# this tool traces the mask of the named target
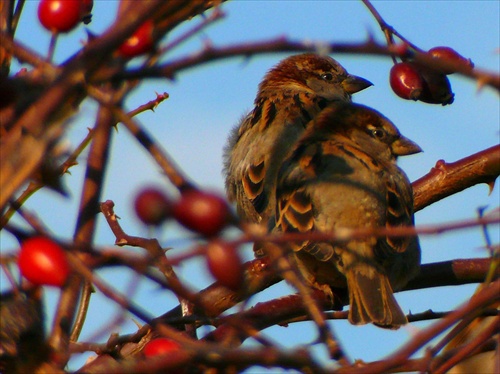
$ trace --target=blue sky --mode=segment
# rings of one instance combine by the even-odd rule
[[[181,73],[174,83],[165,79],[148,80],[135,90],[125,103],[127,109],[133,109],[155,97],[155,92],[168,92],[171,96],[153,112],[144,113],[138,119],[193,180],[200,185],[222,191],[222,151],[228,132],[251,106],[260,80],[266,71],[287,54],[260,55],[249,60],[237,58],[212,63]],[[450,76],[456,102],[447,107],[404,101],[391,92],[388,81],[391,59],[384,57],[333,54],[349,72],[371,80],[374,86],[356,95],[353,100],[378,109],[394,122],[403,134],[416,142],[424,149],[424,153],[402,159],[400,164],[412,181],[429,172],[439,158],[451,162],[499,143],[500,117],[498,94],[488,88],[478,91],[475,82],[459,76]],[[376,22],[360,1],[233,1],[221,6],[227,16],[173,51],[166,58],[197,52],[207,41],[219,46],[286,36],[299,40],[359,43],[371,35],[383,42],[383,36]],[[496,1],[374,1],[374,5],[389,24],[423,50],[446,44],[472,59],[477,67],[499,72],[500,3]],[[149,235],[135,217],[131,202],[135,192],[145,184],[168,185],[150,158],[126,131],[119,128],[114,136],[108,173],[102,199],[113,199],[124,230],[133,235]],[[396,332],[370,327],[352,327],[342,320],[331,323],[351,357],[367,361],[382,358],[428,323],[417,323]],[[84,165],[83,161],[64,179],[72,198],[64,199],[51,192],[37,193],[25,207],[35,212],[59,238],[72,238]],[[416,214],[416,225],[426,225],[476,217],[478,206],[499,207],[499,187],[489,196],[486,185],[479,185],[438,203]],[[458,233],[421,237],[423,263],[470,257],[485,256],[483,239],[479,228]],[[474,290],[474,286],[443,288],[398,294],[397,298],[404,310],[419,312],[429,309],[445,311],[465,301]],[[36,1],[27,1],[16,36],[33,50],[45,55],[49,42],[49,33],[42,29],[36,18]],[[176,305],[175,298],[149,284],[141,284],[132,299],[154,315],[160,314]],[[91,305],[88,328],[84,329],[82,340],[90,339],[93,333],[112,319],[118,309],[96,294]],[[265,332],[285,347],[309,342],[315,337],[308,324],[296,324],[286,328],[278,327]],[[99,35],[113,22],[118,2],[96,0],[89,30]],[[67,135],[68,145],[75,146],[93,124],[96,106],[86,101]],[[172,224],[152,234],[158,236],[162,244],[179,253],[189,245],[186,232]],[[75,52],[85,38],[84,26],[59,39],[55,60],[61,62]],[[176,270],[195,287],[202,288],[212,280],[196,260]],[[108,270],[100,274],[127,295],[135,280],[129,273]],[[115,239],[101,218],[95,239],[98,245],[111,246]],[[0,233],[2,253],[16,249],[15,243],[8,234]],[[282,285],[266,292],[256,301],[292,292]],[[129,333],[136,329],[131,317],[126,316],[124,324],[112,332]],[[197,18],[177,29],[167,38],[167,42],[199,22]],[[47,300],[49,316],[57,291],[49,290]],[[494,243],[500,242],[498,225],[491,230]],[[82,361],[74,361],[72,367],[76,368]],[[13,73],[20,67],[14,64]],[[250,249],[244,255],[250,258]]]

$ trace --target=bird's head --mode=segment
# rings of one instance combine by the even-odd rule
[[[282,89],[292,91],[308,91],[313,93],[330,101],[343,101],[350,102],[352,94],[356,93],[372,85],[372,83],[365,79],[360,77],[348,74],[346,70],[335,60],[327,56],[310,53],[296,55],[286,58],[279,63],[268,72],[259,86],[259,92],[263,93],[270,90]]]
[[[409,155],[421,152],[422,150],[416,143],[403,136],[392,122],[380,113],[375,110],[363,105],[351,103],[334,103],[321,112],[308,132],[310,136],[328,138],[343,137],[353,143],[362,150],[376,159],[381,159],[389,161],[394,160],[399,156]]]

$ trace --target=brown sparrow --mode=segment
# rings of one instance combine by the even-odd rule
[[[284,162],[277,177],[275,232],[312,232],[316,231],[334,234],[336,230],[362,228],[375,229],[413,225],[413,197],[411,185],[406,175],[396,164],[397,157],[421,152],[421,148],[413,142],[402,136],[394,125],[377,111],[362,105],[341,102],[331,104],[318,115],[307,128],[290,155]],[[353,324],[373,323],[388,328],[396,328],[408,322],[393,295],[393,290],[400,289],[419,272],[420,258],[420,249],[417,237],[361,237],[357,238],[322,242],[306,241],[287,244],[291,257],[309,284],[330,293],[332,288],[347,288],[350,302],[349,321]]]
[[[368,80],[348,74],[344,68],[332,58],[311,53],[307,53],[286,58],[268,72],[259,86],[254,108],[231,133],[224,151],[224,169],[226,190],[229,200],[236,203],[239,216],[248,222],[265,223],[274,212],[276,175],[283,160],[311,120],[332,101],[351,102],[351,95],[372,85]]]

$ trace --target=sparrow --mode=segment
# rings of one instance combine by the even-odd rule
[[[351,95],[373,85],[367,80],[350,74],[335,60],[327,56],[310,53],[290,56],[279,63],[267,73],[260,84],[253,108],[231,132],[224,150],[224,162],[225,186],[229,202],[235,202],[238,215],[246,222],[266,224],[274,212],[275,202],[275,186],[277,173],[282,162],[305,129],[308,123],[330,103],[338,101],[351,102]]]
[[[400,134],[392,122],[375,110],[359,104],[338,102],[329,105],[308,126],[289,156],[284,161],[277,175],[275,224],[272,232],[311,232],[334,233],[344,229],[370,229],[413,226],[414,220],[412,188],[407,176],[396,164],[397,157],[421,152],[421,147]],[[347,287],[350,306],[348,320],[355,325],[373,323],[382,327],[395,329],[407,323],[407,319],[394,297],[393,290],[399,290],[418,273],[420,265],[420,249],[418,237],[378,237],[372,236],[322,242],[308,241],[287,243],[288,252],[307,283],[313,287],[325,291],[333,298],[333,289]]]

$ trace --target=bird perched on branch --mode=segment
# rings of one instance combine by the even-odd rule
[[[368,80],[349,74],[337,61],[327,56],[307,53],[286,58],[268,72],[260,84],[253,110],[245,116],[231,134],[224,152],[224,169],[226,190],[229,200],[236,203],[238,213],[246,222],[266,223],[274,211],[276,175],[283,160],[311,120],[330,103],[338,101],[351,102],[351,95],[372,85]]]
[[[396,328],[408,322],[393,295],[393,290],[401,289],[418,272],[420,263],[420,248],[417,236],[349,236],[344,229],[388,229],[413,225],[413,197],[411,185],[406,175],[396,164],[397,157],[421,152],[421,147],[401,135],[396,127],[386,118],[378,112],[365,106],[349,103],[335,103],[329,105],[310,123],[288,158],[284,162],[277,177],[275,232],[318,232],[336,234],[343,232],[343,239],[321,242],[309,240],[287,243],[287,252],[302,274],[307,283],[332,295],[332,288],[347,288],[350,302],[349,321],[353,324],[373,323],[388,328]]]

